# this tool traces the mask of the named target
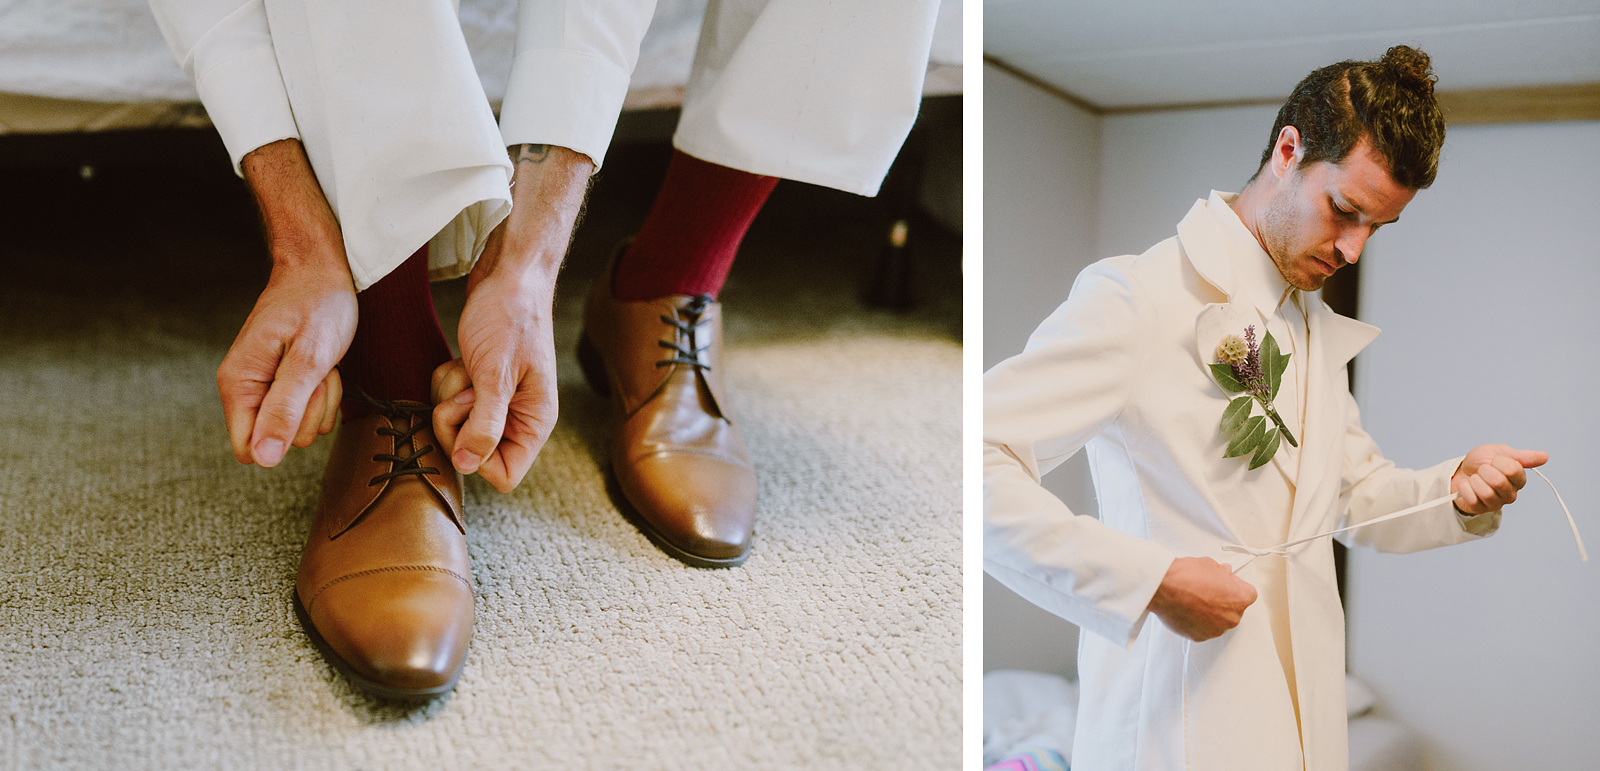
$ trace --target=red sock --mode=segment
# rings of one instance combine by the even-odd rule
[[[675,149],[664,182],[641,230],[614,270],[613,296],[620,301],[637,301],[675,294],[692,295],[705,294],[716,295],[724,282],[745,232],[778,181],[778,177],[762,176],[703,161]]]
[[[339,366],[345,389],[341,410],[347,421],[370,413],[370,408],[353,394],[352,384],[376,399],[409,400],[430,404],[431,375],[435,368],[454,357],[436,317],[428,281],[428,251],[425,245],[397,268],[358,294],[358,324],[353,341]]]

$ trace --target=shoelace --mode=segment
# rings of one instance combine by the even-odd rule
[[[702,294],[693,298],[690,303],[682,308],[679,313],[683,318],[663,315],[659,317],[661,321],[676,328],[680,334],[676,337],[687,342],[687,348],[677,342],[658,341],[658,346],[673,351],[674,356],[654,363],[657,368],[679,364],[683,364],[702,371],[709,371],[711,367],[700,360],[700,354],[710,348],[710,344],[696,348],[696,329],[709,320],[701,317],[713,300],[709,294]]]
[[[367,394],[353,383],[345,385],[349,393],[390,419],[404,419],[411,427],[402,432],[387,424],[376,429],[377,434],[396,438],[396,447],[407,442],[427,424],[423,421],[415,420],[414,415],[433,412],[431,408],[423,405],[402,403],[392,400],[378,400]],[[392,470],[374,477],[369,481],[369,487],[403,475],[441,474],[438,469],[420,465],[420,459],[434,450],[434,446],[430,444],[420,449],[410,456],[401,456],[397,454],[379,454],[372,456],[373,460],[394,463]]]

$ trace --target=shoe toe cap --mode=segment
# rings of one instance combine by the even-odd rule
[[[690,554],[712,560],[735,559],[745,554],[750,544],[756,495],[756,477],[748,468],[711,456],[683,453],[660,453],[635,461],[624,481],[624,491],[644,519],[663,538]]]
[[[327,644],[355,673],[381,688],[402,692],[423,692],[448,687],[462,668],[472,632],[473,600],[471,589],[450,572],[423,568],[378,571],[344,579],[327,587],[316,598],[308,613]]]

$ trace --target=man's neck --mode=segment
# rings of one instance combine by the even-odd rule
[[[1293,289],[1263,245],[1259,230],[1250,226],[1264,220],[1266,209],[1260,203],[1258,187],[1255,206],[1242,193],[1230,194],[1214,191],[1208,203],[1226,236],[1225,242],[1236,271],[1236,288],[1242,290],[1257,303],[1264,314],[1281,309]]]
[[[1235,198],[1230,204],[1231,208],[1264,251],[1270,254],[1261,233],[1259,222],[1260,217],[1270,199],[1270,192],[1265,190],[1265,186],[1257,180],[1248,184]]]

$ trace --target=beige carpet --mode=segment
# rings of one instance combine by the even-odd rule
[[[277,470],[240,466],[229,455],[213,374],[266,275],[251,213],[232,179],[195,170],[105,169],[89,184],[61,170],[8,171],[0,198],[0,660],[0,768],[956,768],[960,756],[960,297],[951,248],[932,257],[919,276],[923,307],[909,316],[863,309],[853,297],[879,233],[873,201],[785,185],[756,224],[726,294],[729,392],[758,464],[761,492],[754,552],[742,569],[694,570],[663,555],[616,511],[603,474],[604,403],[585,390],[571,354],[583,292],[609,245],[642,217],[662,156],[644,151],[614,155],[563,280],[559,314],[562,415],[554,436],[521,488],[502,496],[475,477],[468,482],[468,524],[479,611],[467,670],[454,694],[423,708],[406,709],[360,696],[322,660],[297,626],[288,598],[329,440],[291,454]],[[435,288],[449,330],[465,289],[456,281]]]

